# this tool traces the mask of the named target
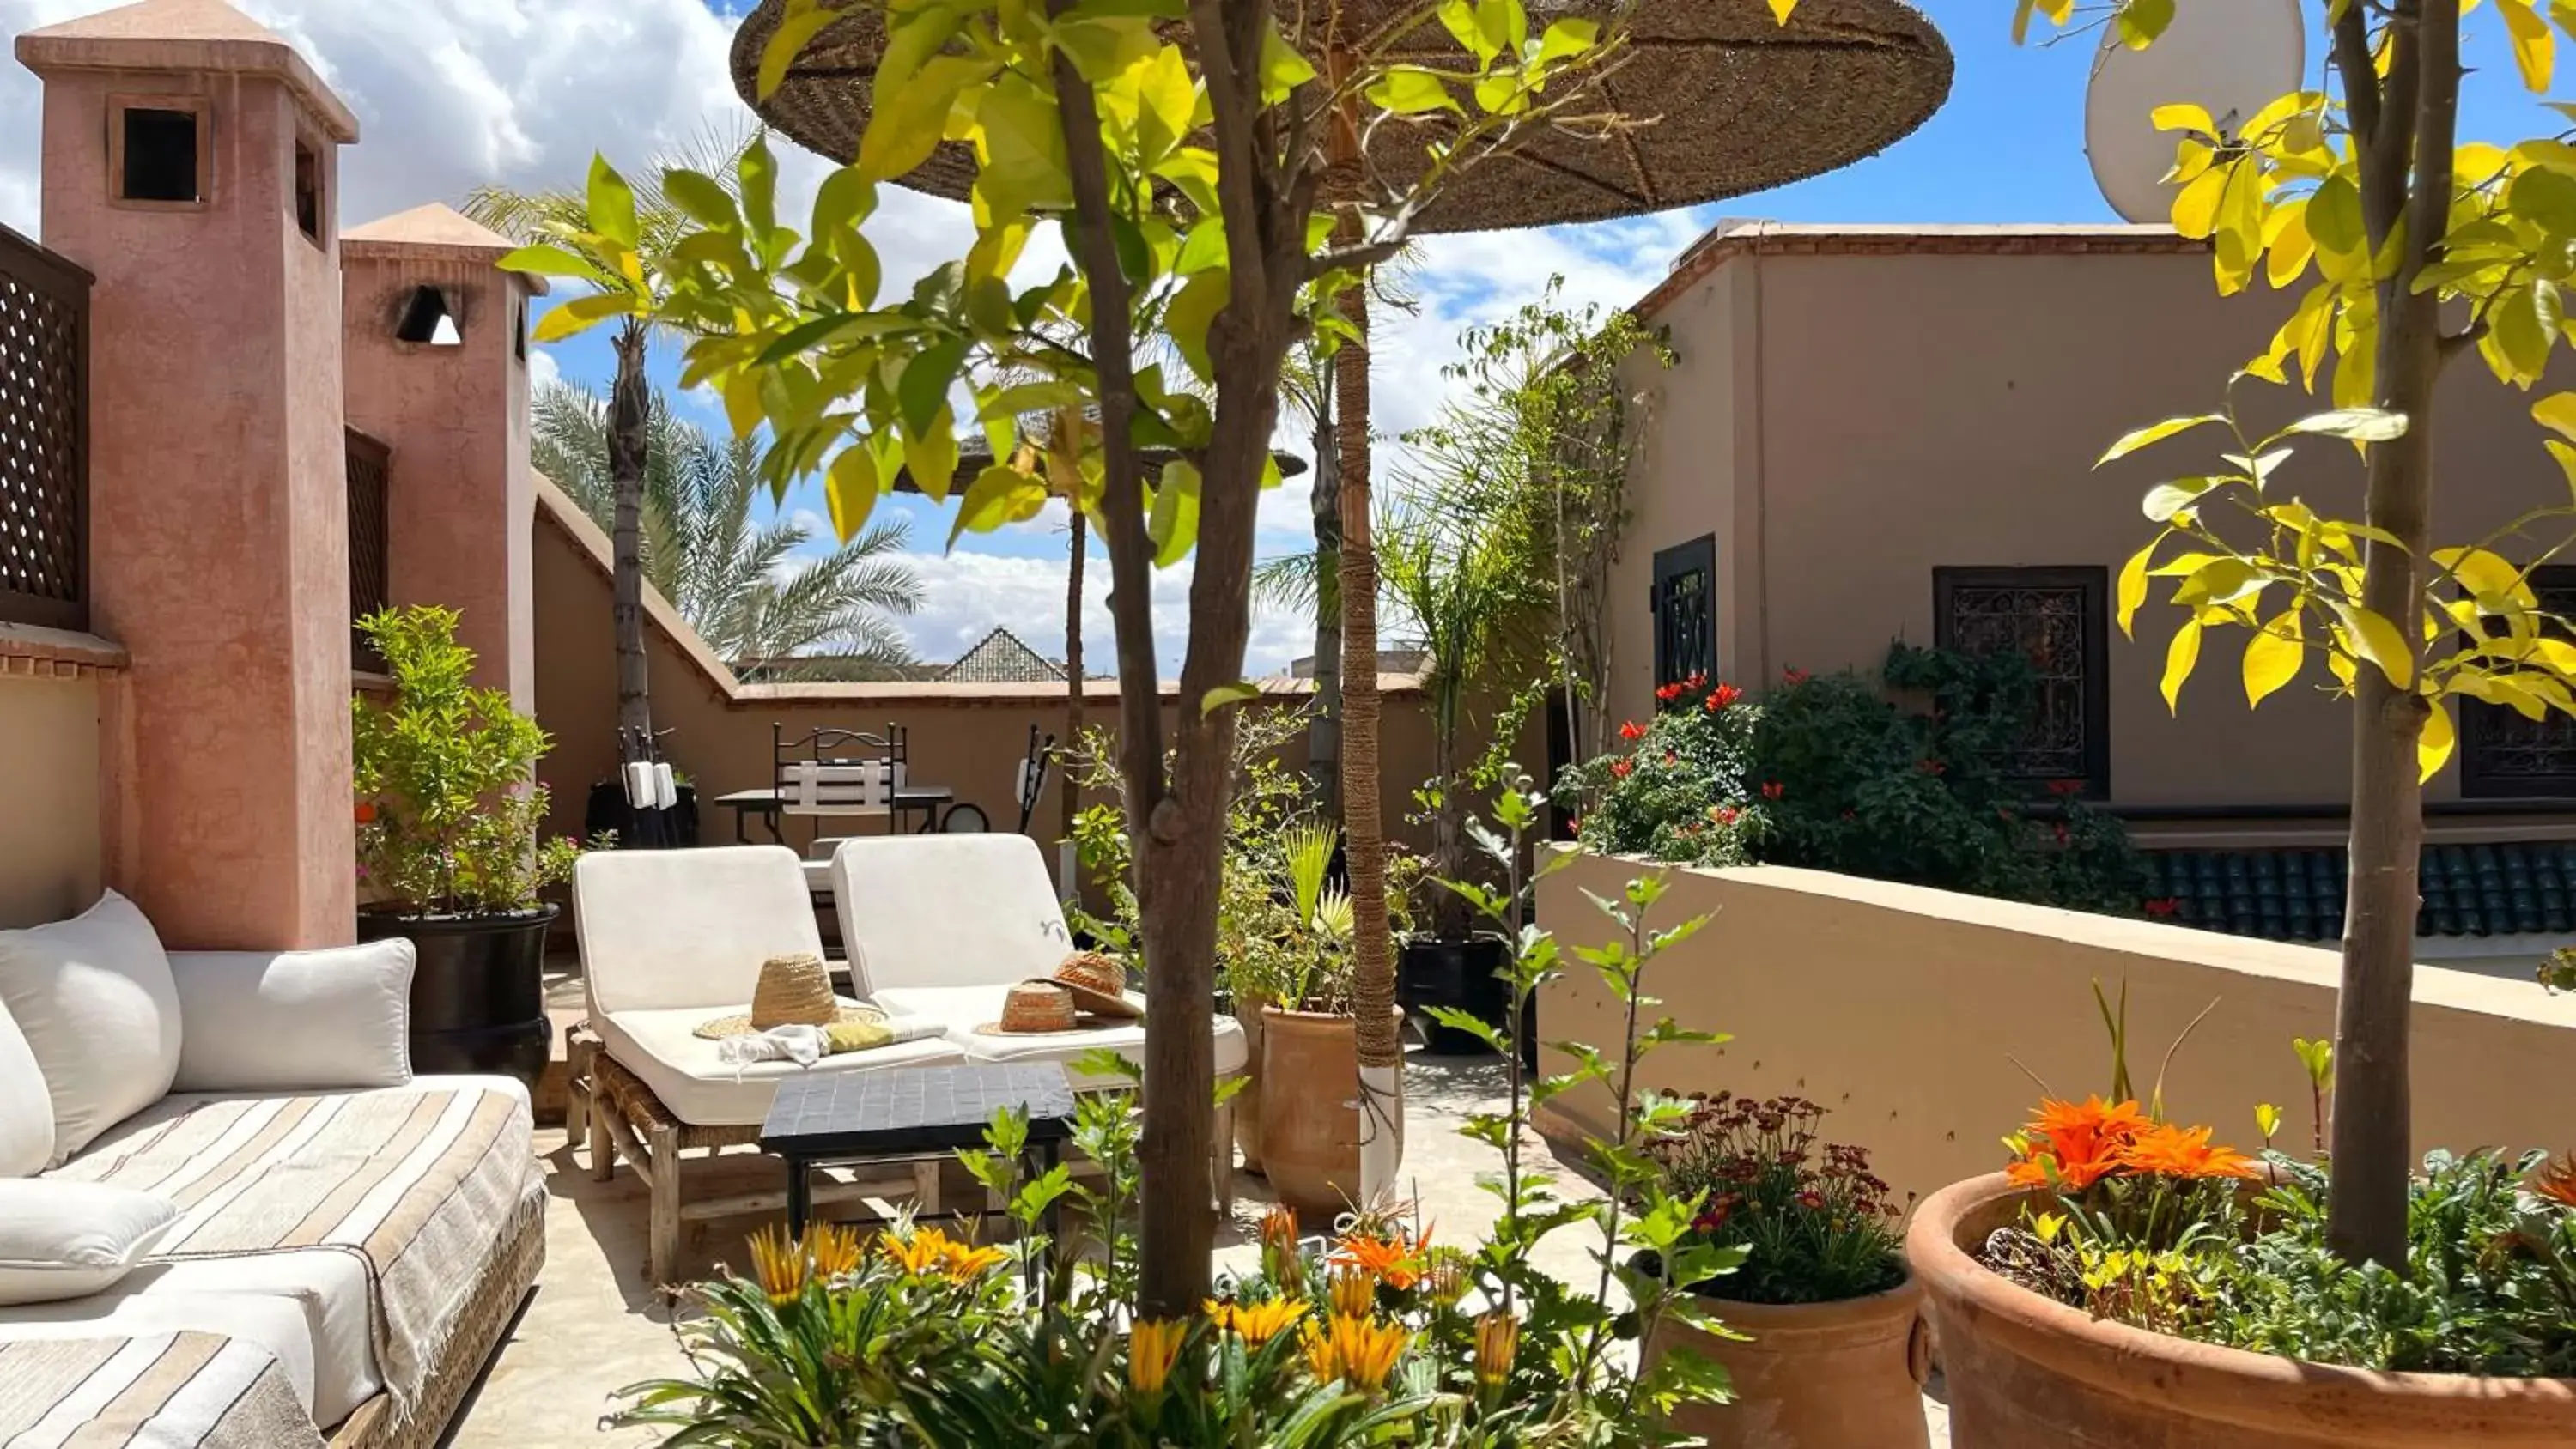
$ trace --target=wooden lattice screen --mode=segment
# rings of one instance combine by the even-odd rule
[[[364,635],[356,630],[353,621],[387,607],[390,600],[387,509],[390,451],[385,444],[353,428],[346,432],[348,540],[353,667],[360,672],[382,673],[386,664]]]
[[[87,628],[88,453],[86,399],[90,277],[84,270],[5,227],[0,227],[0,620],[67,629]]]

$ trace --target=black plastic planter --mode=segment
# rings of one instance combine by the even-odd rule
[[[413,941],[418,958],[411,990],[410,1049],[414,1074],[488,1073],[513,1076],[533,1087],[548,1061],[551,1027],[544,1010],[542,968],[547,933],[560,908],[548,903],[533,911],[506,915],[423,917],[377,912],[360,912],[357,933],[362,942],[397,937]]]
[[[1435,1006],[1461,1009],[1491,1025],[1502,1026],[1509,991],[1497,975],[1505,960],[1505,942],[1499,936],[1479,935],[1460,940],[1420,939],[1404,943],[1399,957],[1398,1000],[1409,1012],[1420,1014]],[[1421,1022],[1427,1048],[1436,1055],[1466,1054],[1488,1049],[1472,1034],[1433,1021],[1424,1015]]]

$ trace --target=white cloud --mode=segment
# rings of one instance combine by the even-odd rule
[[[954,554],[916,553],[905,555],[924,585],[924,608],[901,622],[919,657],[936,662],[955,659],[997,627],[1005,627],[1040,654],[1062,658],[1069,561],[1063,557],[1011,557],[962,551]],[[1188,635],[1188,594],[1193,568],[1188,562],[1154,573],[1151,592],[1158,660],[1166,677],[1176,675]],[[1246,675],[1274,674],[1309,650],[1312,623],[1289,612],[1256,610],[1244,666]],[[1114,672],[1114,626],[1108,610],[1109,582],[1107,561],[1095,557],[1085,563],[1083,621],[1086,672]]]
[[[528,359],[528,368],[532,390],[558,381],[561,377],[561,366],[550,351],[542,347],[530,348]]]

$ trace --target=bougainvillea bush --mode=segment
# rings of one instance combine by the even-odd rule
[[[1661,686],[1655,718],[1620,726],[1621,750],[1566,772],[1557,798],[1579,810],[1578,838],[1590,849],[1709,866],[1761,863],[1793,865],[2005,898],[2122,914],[2148,909],[2142,865],[2121,823],[2084,803],[2080,780],[2019,780],[2003,769],[2035,698],[2031,670],[2017,657],[1984,658],[1899,644],[1893,646],[1878,679],[1788,671],[1757,699],[1740,685],[1694,677]]]

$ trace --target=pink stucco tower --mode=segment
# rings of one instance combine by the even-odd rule
[[[347,525],[336,194],[338,147],[357,139],[356,119],[289,44],[217,0],[147,0],[19,36],[15,54],[43,79],[42,240],[93,273],[90,401],[92,626],[130,651],[130,682],[108,706],[103,751],[107,878],[139,901],[174,948],[294,947],[346,942],[354,930]]]
[[[386,491],[390,598],[396,604],[435,603],[460,612],[459,639],[477,653],[477,683],[507,690],[522,712],[534,713],[532,541],[534,496],[529,464],[527,334],[529,298],[545,288],[542,279],[496,268],[513,243],[442,204],[434,203],[347,230],[342,236],[345,393],[349,425],[385,443],[392,452]]]

